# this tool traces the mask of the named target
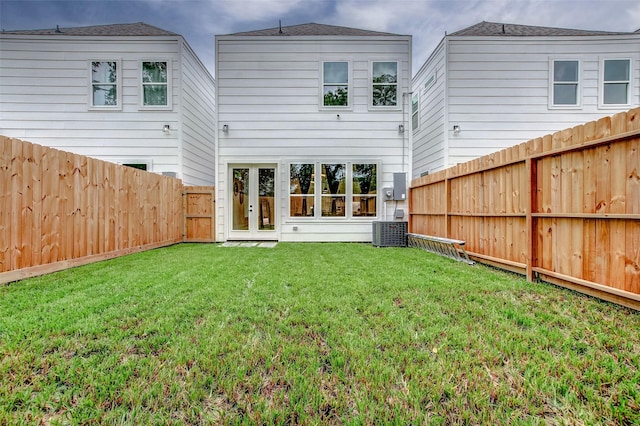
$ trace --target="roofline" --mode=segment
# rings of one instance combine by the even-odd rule
[[[616,38],[635,38],[640,37],[640,33],[628,32],[630,33],[610,33],[581,35],[505,35],[447,35],[443,38],[450,40],[494,40],[498,39],[510,42],[516,41],[533,40],[548,40],[552,39],[573,40],[597,39]]]
[[[275,40],[303,40],[310,41],[319,39],[334,40],[379,40],[384,39],[393,40],[402,39],[411,40],[413,36],[411,35],[395,35],[391,34],[377,35],[363,35],[359,36],[351,35],[301,35],[271,36],[258,35],[248,36],[229,34],[223,35],[215,35],[215,40],[244,40],[272,42]]]
[[[554,27],[537,25],[519,24],[504,22],[481,21],[475,24],[455,31],[450,34],[445,33],[445,37],[502,37],[506,38],[510,37],[517,38],[542,37],[544,38],[553,37],[587,37],[607,35],[631,35],[635,32],[619,31],[593,30],[585,30],[572,28]],[[512,27],[538,29],[536,30],[551,30],[575,32],[572,34],[517,34],[504,32],[507,26]],[[497,26],[502,26],[502,33],[488,34],[456,34],[470,29],[482,26],[483,24]]]
[[[1,29],[0,34],[7,35],[40,36],[46,36],[53,37],[57,36],[74,37],[94,36],[109,37],[125,37],[130,36],[145,37],[182,36],[181,34],[173,32],[145,22],[103,24],[62,27],[56,24],[56,28],[25,29],[13,30],[9,30]],[[97,28],[131,27],[136,25],[151,28],[165,34],[111,34],[107,33],[85,34],[80,34],[74,33],[78,30]]]

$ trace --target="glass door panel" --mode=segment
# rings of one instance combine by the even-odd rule
[[[257,226],[259,230],[275,230],[275,168],[258,168],[258,180],[259,194],[258,205],[259,207],[258,222]]]
[[[250,187],[249,168],[234,168],[232,171],[233,182],[232,209],[232,229],[235,231],[249,231],[249,205],[250,201],[249,197],[250,191]]]

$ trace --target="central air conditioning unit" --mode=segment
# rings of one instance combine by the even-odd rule
[[[406,247],[407,245],[408,222],[404,221],[376,221],[372,223],[373,229],[373,245],[379,247]]]

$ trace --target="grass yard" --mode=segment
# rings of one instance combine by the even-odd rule
[[[216,245],[183,244],[81,267],[0,287],[0,424],[547,424],[640,424],[640,313],[545,284],[530,284],[520,277],[478,265],[468,266],[415,249],[378,248],[365,244],[278,244],[276,248],[227,248]]]

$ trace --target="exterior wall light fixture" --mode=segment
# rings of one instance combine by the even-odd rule
[[[460,133],[461,129],[459,125],[454,125],[453,128],[453,133],[456,134]]]
[[[223,133],[228,134],[229,132],[229,126],[228,124],[224,124],[222,127],[222,129]]]

